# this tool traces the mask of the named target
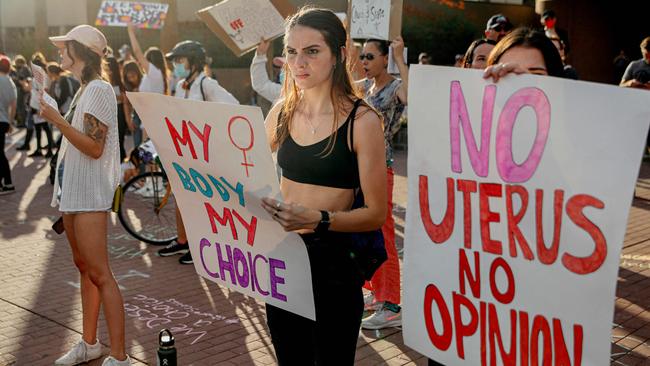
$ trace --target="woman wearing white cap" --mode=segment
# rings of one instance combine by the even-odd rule
[[[101,357],[103,349],[96,337],[100,304],[103,304],[110,340],[110,356],[105,359],[102,365],[130,365],[130,359],[125,352],[123,299],[109,266],[107,250],[107,219],[114,193],[119,181],[120,165],[119,158],[116,99],[112,86],[101,78],[101,64],[107,45],[104,35],[96,28],[86,25],[79,25],[64,36],[50,38],[62,56],[62,68],[71,71],[82,83],[82,87],[75,97],[66,116],[70,123],[41,98],[41,115],[60,129],[64,137],[58,157],[56,181],[52,205],[58,205],[63,215],[63,223],[72,252],[74,262],[81,275],[81,292],[83,315],[83,337],[68,353],[55,361],[55,365],[74,365]]]

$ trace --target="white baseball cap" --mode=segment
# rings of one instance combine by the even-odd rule
[[[107,41],[103,33],[96,28],[86,24],[77,26],[71,30],[65,35],[61,36],[49,37],[50,41],[58,48],[64,48],[65,42],[74,40],[89,48],[93,52],[97,53],[100,57],[104,56],[107,49]]]

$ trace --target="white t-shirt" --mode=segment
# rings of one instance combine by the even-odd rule
[[[72,120],[72,126],[79,131],[84,131],[84,114],[91,114],[108,127],[103,153],[98,159],[94,159],[81,152],[64,137],[61,146],[57,163],[57,173],[56,180],[62,179],[61,197],[57,203],[57,197],[59,192],[58,184],[55,184],[51,204],[55,208],[58,202],[60,212],[78,212],[105,211],[111,208],[115,190],[120,180],[120,162],[118,140],[117,113],[117,106],[115,94],[111,85],[103,80],[92,80],[85,88],[77,103]],[[63,177],[58,177],[58,168],[63,161],[64,166]]]
[[[164,82],[163,75],[162,71],[152,64],[153,63],[148,62],[148,72],[144,74],[138,89],[139,92],[150,92],[155,93],[164,94]]]
[[[207,77],[204,72],[201,72],[194,80],[191,85],[189,90],[185,90],[182,86],[184,79],[179,81],[176,87],[175,97],[179,98],[195,100],[216,102],[234,104],[240,104],[238,100],[224,88],[215,79]],[[204,100],[203,94],[206,96]]]

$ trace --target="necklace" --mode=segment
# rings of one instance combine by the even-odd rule
[[[316,130],[318,126],[314,126],[311,121],[309,117],[308,117],[306,112],[304,110],[303,113],[305,117],[310,129],[312,134],[315,134]]]

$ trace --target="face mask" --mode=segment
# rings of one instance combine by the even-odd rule
[[[174,68],[173,72],[174,76],[180,79],[183,79],[188,77],[190,73],[190,71],[186,69],[185,70],[185,65],[182,63],[174,63]]]
[[[279,75],[279,83],[283,85],[284,83],[285,75],[285,71],[286,70],[282,69]]]

